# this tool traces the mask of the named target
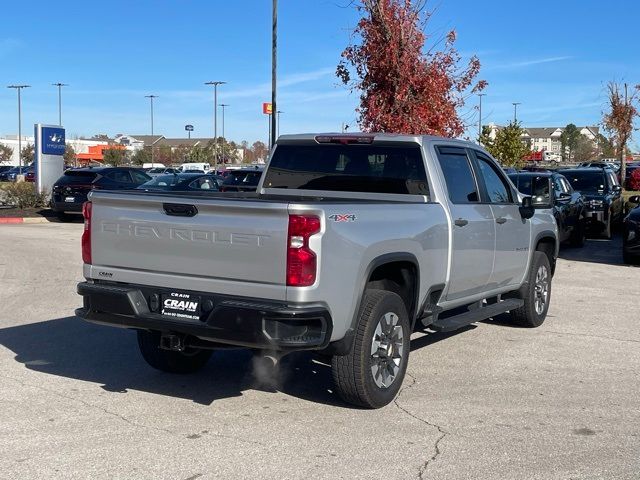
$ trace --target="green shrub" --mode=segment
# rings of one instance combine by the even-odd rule
[[[8,184],[4,187],[5,195],[5,203],[21,209],[26,208],[35,208],[48,206],[49,193],[37,193],[34,183],[25,182]]]

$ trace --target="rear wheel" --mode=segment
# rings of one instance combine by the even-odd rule
[[[365,293],[352,348],[348,355],[332,357],[332,371],[337,393],[348,403],[368,408],[379,408],[393,401],[399,390],[406,372],[410,346],[410,324],[404,303],[398,294],[383,290],[368,289]]]
[[[160,348],[160,332],[143,330],[138,330],[137,335],[140,351],[145,361],[155,369],[170,373],[179,373],[183,374],[196,372],[206,364],[213,352],[209,350],[186,347],[183,352],[177,351],[165,350]]]
[[[521,291],[522,298],[524,301],[524,305],[516,310],[511,311],[511,317],[513,322],[518,325],[531,328],[540,326],[544,321],[548,311],[551,294],[551,270],[549,260],[546,254],[535,250],[526,283]]]

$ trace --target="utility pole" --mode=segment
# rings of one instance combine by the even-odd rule
[[[513,102],[512,104],[514,107],[514,123],[517,123],[517,109],[518,105],[522,105],[521,104],[520,102]]]
[[[272,146],[272,121],[271,121],[273,116],[272,114],[268,114],[268,154],[270,153]]]
[[[478,144],[480,144],[480,139],[482,135],[482,97],[487,95],[483,93],[478,93],[479,101],[479,110],[478,131]]]
[[[225,160],[224,158],[225,152],[224,147],[227,142],[226,143],[225,128],[225,108],[229,106],[229,104],[226,104],[222,103],[218,105],[222,107],[222,128],[223,148],[223,161]]]
[[[22,149],[21,120],[21,90],[25,88],[29,88],[31,85],[9,85],[7,88],[17,89],[18,103],[18,148],[19,166],[22,167]]]
[[[276,94],[277,88],[277,0],[272,0],[272,97],[271,101],[272,105],[272,111],[277,112]],[[274,147],[276,140],[276,115],[270,115],[270,151]]]
[[[59,83],[53,83],[52,86],[57,86],[58,88],[58,105],[59,121],[58,125],[62,127],[61,107],[61,91],[62,87],[70,86],[67,84],[61,83],[57,82]]]
[[[205,83],[205,85],[212,85],[214,88],[214,122],[214,173],[217,173],[218,157],[217,125],[217,86],[222,85],[228,83],[224,81],[210,81]]]
[[[626,174],[626,167],[625,150],[627,138],[625,137],[621,143],[620,162],[620,182],[622,186],[623,190],[625,186]],[[628,91],[628,85],[625,81],[624,86],[624,100],[625,116],[629,110]],[[631,122],[633,119],[631,116]]]
[[[280,135],[280,114],[285,112],[279,110],[275,113],[277,113],[277,137],[281,136]]]
[[[145,98],[149,98],[150,100],[150,104],[151,126],[151,159],[151,163],[154,163],[154,143],[155,143],[153,139],[154,133],[154,111],[153,107],[154,103],[154,99],[158,97],[157,95],[146,95]]]
[[[349,127],[349,125],[343,122],[341,125],[341,133],[347,133],[347,131]]]

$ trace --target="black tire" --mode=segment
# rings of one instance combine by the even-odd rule
[[[213,352],[210,350],[191,348],[187,347],[184,352],[172,351],[160,349],[160,332],[143,330],[138,330],[137,335],[139,348],[143,358],[152,367],[163,372],[184,374],[189,373],[193,373],[199,370],[207,363]]]
[[[533,328],[542,325],[546,317],[551,299],[551,269],[548,257],[545,253],[535,250],[530,269],[525,283],[520,291],[520,295],[524,302],[523,306],[510,312],[513,323],[524,327]],[[546,270],[546,297],[541,309],[537,307],[537,301],[543,292],[538,293],[537,286],[537,281],[540,269]]]
[[[404,302],[396,293],[383,290],[367,289],[364,295],[352,347],[349,354],[342,356],[335,355],[332,359],[332,371],[336,391],[345,402],[367,408],[380,408],[390,403],[398,393],[405,375],[409,356],[411,328]],[[395,327],[388,328],[386,333],[381,329],[382,336],[375,334],[379,325],[393,325],[395,321]],[[380,343],[380,350],[373,356],[371,352],[374,342]],[[386,379],[384,375],[393,371],[393,363],[399,368]],[[375,379],[372,368],[376,368],[377,364],[378,371]]]
[[[576,248],[580,248],[584,247],[586,234],[585,233],[585,228],[584,224],[582,220],[578,220],[578,223],[572,232],[570,239],[570,245]]]

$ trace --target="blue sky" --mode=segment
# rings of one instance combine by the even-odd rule
[[[18,82],[33,85],[23,93],[23,131],[31,133],[34,122],[57,123],[57,90],[49,84],[60,81],[71,85],[63,90],[63,120],[68,136],[150,132],[149,105],[144,95],[155,94],[155,132],[171,137],[184,136],[184,124],[194,124],[194,136],[212,136],[212,91],[202,83],[209,80],[223,80],[229,83],[219,88],[219,103],[227,103],[226,136],[237,141],[267,139],[267,120],[261,111],[261,103],[270,99],[270,30],[271,0],[123,1],[98,2],[76,1],[43,2],[38,0],[27,3],[11,2],[3,5],[0,51],[0,135],[17,133],[16,95],[3,86]],[[541,2],[439,0],[428,3],[436,10],[426,29],[434,41],[453,27],[458,33],[457,47],[465,58],[477,53],[483,65],[480,76],[490,82],[482,105],[485,122],[506,123],[513,117],[512,102],[521,102],[518,117],[527,127],[598,123],[604,104],[604,85],[611,78],[640,84],[640,41],[637,31],[640,4],[626,0]],[[339,130],[342,121],[355,126],[356,97],[339,84],[333,72],[359,15],[345,0],[279,0],[279,108],[282,112],[281,133]],[[477,122],[474,97],[462,113],[471,124]]]

